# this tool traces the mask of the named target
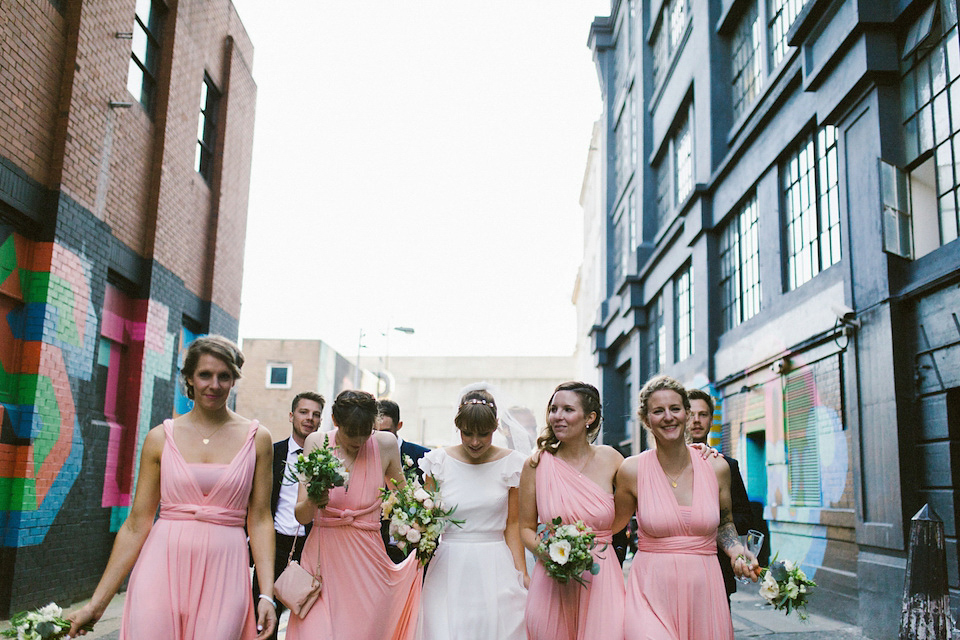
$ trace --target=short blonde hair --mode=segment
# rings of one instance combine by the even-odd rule
[[[648,427],[647,415],[649,410],[648,405],[650,396],[657,391],[666,390],[673,391],[680,395],[684,409],[688,412],[690,411],[690,400],[686,389],[680,382],[673,378],[665,375],[658,375],[648,380],[639,393],[638,406],[638,416],[645,427]]]

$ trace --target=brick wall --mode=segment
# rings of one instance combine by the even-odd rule
[[[236,338],[256,88],[251,75],[252,47],[231,4],[225,0],[171,0],[162,41],[156,108],[149,114],[125,88],[132,42],[115,34],[132,31],[135,0],[106,0],[60,3],[37,1],[4,3],[0,15],[0,237],[0,579],[0,616],[55,600],[63,606],[90,595],[106,563],[115,533],[127,515],[142,442],[148,430],[172,414],[180,330],[186,318],[198,330]],[[194,170],[200,89],[205,70],[224,92],[220,151],[213,187]],[[107,383],[115,355],[123,359],[119,382]]]

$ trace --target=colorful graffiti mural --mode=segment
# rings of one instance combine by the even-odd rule
[[[175,336],[167,331],[169,308],[154,301],[132,299],[107,284],[98,332],[98,320],[91,293],[91,262],[56,243],[33,242],[0,226],[0,418],[0,531],[3,547],[25,547],[42,542],[83,467],[85,448],[75,394],[82,384],[92,385],[102,373],[102,384],[98,384],[103,413],[85,417],[86,421],[106,424],[109,432],[100,506],[111,508],[111,528],[115,531],[125,518],[133,491],[137,467],[137,453],[150,426],[155,380],[169,380]]]
[[[90,379],[96,320],[90,295],[90,264],[79,256],[53,243],[31,243],[17,234],[0,231],[0,310],[4,314],[0,327],[0,386],[2,390],[3,431],[0,441],[0,523],[3,546],[23,546],[41,543],[80,471],[84,449],[69,377]]]

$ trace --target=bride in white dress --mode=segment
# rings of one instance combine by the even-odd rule
[[[462,444],[432,450],[419,461],[429,487],[439,486],[445,506],[458,505],[453,517],[464,521],[461,527],[448,526],[430,563],[423,586],[418,636],[422,640],[525,640],[523,616],[529,579],[518,524],[518,484],[525,456],[518,451],[494,446],[492,442],[498,425],[496,404],[492,395],[484,390],[474,390],[463,394],[455,420]]]

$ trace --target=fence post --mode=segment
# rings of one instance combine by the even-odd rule
[[[900,640],[947,640],[951,634],[951,624],[947,578],[943,522],[929,505],[925,504],[912,519],[899,636]]]

